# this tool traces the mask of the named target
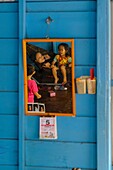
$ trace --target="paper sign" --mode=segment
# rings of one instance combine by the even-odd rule
[[[56,121],[56,117],[40,117],[40,134],[39,132],[40,136],[39,138],[42,139],[57,139],[57,128]]]

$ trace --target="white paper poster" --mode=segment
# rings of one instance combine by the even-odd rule
[[[40,133],[39,131],[40,137],[38,138],[43,139],[57,139],[57,128],[56,121],[56,117],[40,117]]]

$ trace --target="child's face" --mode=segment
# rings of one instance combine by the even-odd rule
[[[58,51],[61,56],[64,56],[66,54],[66,50],[65,50],[64,46],[59,46],[59,47]]]
[[[44,55],[43,57],[41,53],[37,53],[36,55],[36,59],[35,62],[41,63],[45,62]]]

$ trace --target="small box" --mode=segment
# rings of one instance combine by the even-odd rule
[[[85,94],[86,92],[86,79],[77,78],[76,81],[77,93],[80,94]]]
[[[53,90],[49,91],[47,92],[49,92],[49,96],[52,97],[56,96],[56,95],[55,91],[51,91]]]
[[[95,94],[96,92],[96,78],[92,79],[91,81],[90,77],[88,80],[87,78],[87,84],[88,94]]]

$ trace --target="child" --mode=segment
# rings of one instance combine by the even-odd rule
[[[66,66],[71,67],[71,64],[72,60],[70,56],[69,55],[69,48],[68,44],[64,43],[62,43],[58,45],[58,52],[59,54],[55,56],[54,60],[53,61],[51,66],[53,75],[55,80],[54,83],[56,83],[60,80],[59,79],[57,75],[57,71],[60,67],[61,72],[63,76],[63,84],[66,84],[67,82],[66,67],[68,67]],[[58,67],[55,65],[57,62]]]
[[[35,73],[35,67],[31,65],[28,65],[27,68],[27,73],[28,87],[28,103],[34,103],[34,94],[38,99],[42,97],[41,96],[38,92],[38,88],[36,82],[30,78],[32,78],[32,77]]]

